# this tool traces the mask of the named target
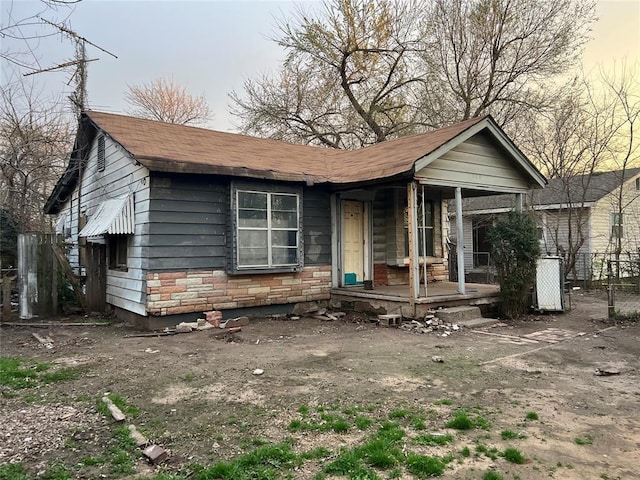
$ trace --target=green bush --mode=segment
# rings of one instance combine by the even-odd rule
[[[507,318],[516,318],[526,311],[529,301],[529,292],[534,283],[536,268],[536,261],[539,255],[539,247],[535,222],[529,214],[512,211],[501,217],[498,220],[488,232],[488,238],[492,247],[492,258],[500,280],[501,308],[503,316]]]

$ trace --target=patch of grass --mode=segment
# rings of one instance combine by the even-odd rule
[[[350,424],[343,418],[337,418],[332,422],[331,427],[334,432],[339,433],[345,433],[349,431],[350,429]]]
[[[447,406],[453,405],[453,401],[449,399],[443,399],[433,402],[435,406],[436,405],[449,405]]]
[[[455,414],[453,418],[444,425],[448,428],[451,428],[459,430],[470,430],[474,428],[475,424],[471,418],[467,415],[466,411],[462,410],[458,410]]]
[[[215,479],[226,480],[266,480],[279,478],[281,471],[292,469],[300,462],[300,458],[292,451],[292,446],[288,441],[277,444],[271,444],[262,446],[233,460],[219,462],[211,467],[198,469],[189,477],[198,480],[211,480]]]
[[[0,385],[4,385],[16,389],[28,388],[37,385],[37,379],[39,370],[37,366],[24,366],[22,361],[18,359],[6,357],[0,357]]]
[[[539,420],[539,416],[537,412],[533,411],[526,412],[525,419],[530,420]]]
[[[460,408],[455,413],[452,419],[448,421],[445,425],[447,428],[451,428],[459,430],[471,430],[477,428],[488,430],[491,428],[491,424],[484,418],[480,416],[471,417],[467,409]]]
[[[521,433],[517,433],[510,430],[503,430],[501,433],[501,437],[503,440],[518,439],[523,439],[527,436]]]
[[[27,472],[23,465],[18,463],[12,463],[8,464],[0,464],[0,480],[28,480]]]
[[[415,430],[421,431],[426,429],[426,423],[424,419],[418,416],[414,416],[411,421],[410,426]]]
[[[574,438],[574,442],[578,445],[592,445],[593,443],[593,436],[589,434],[588,434],[583,437],[578,437]]]
[[[305,460],[318,459],[323,459],[328,458],[332,456],[332,452],[325,447],[318,447],[310,451],[305,452],[300,455],[301,459]]]
[[[486,472],[485,472],[482,478],[482,480],[503,480],[503,476],[496,472],[496,471],[491,470]]]
[[[72,474],[64,465],[60,464],[54,464],[46,470],[44,474],[38,476],[39,479],[48,480],[73,480]]]
[[[450,434],[423,434],[414,438],[413,443],[418,445],[431,446],[440,446],[445,445],[453,441],[453,436]]]
[[[379,480],[379,478],[375,472],[364,464],[362,457],[358,451],[353,449],[348,449],[341,452],[336,459],[324,467],[323,472],[330,475],[345,476],[351,479],[374,480]]]
[[[359,416],[355,418],[354,422],[356,426],[359,430],[365,430],[369,428],[372,425],[373,421],[369,418],[365,416]]]
[[[526,461],[526,459],[522,453],[518,449],[512,448],[508,448],[504,451],[503,455],[506,460],[512,463],[519,464],[524,464]]]
[[[77,466],[81,468],[87,466],[97,466],[104,465],[105,461],[106,460],[102,457],[98,457],[88,456],[80,459],[80,460]]]
[[[299,407],[298,408],[297,412],[304,416],[309,414],[310,410],[308,406],[306,405],[302,405]]]
[[[393,420],[394,419],[401,419],[409,417],[411,414],[408,410],[404,409],[397,409],[389,413],[388,417]]]
[[[436,457],[416,454],[411,452],[407,457],[406,464],[407,471],[414,475],[420,479],[442,475],[446,466],[442,460]]]
[[[461,456],[466,458],[470,457],[471,453],[469,447],[464,447],[460,452],[460,454]]]
[[[484,445],[481,444],[476,446],[476,452],[484,454],[487,457],[493,460],[495,460],[499,457],[500,453],[498,449],[496,447],[492,447],[490,448]]]

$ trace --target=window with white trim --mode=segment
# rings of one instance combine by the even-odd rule
[[[296,193],[277,192],[241,189],[235,191],[236,239],[236,269],[271,269],[295,267],[300,266],[300,195]]]
[[[611,212],[611,234],[612,238],[623,238],[624,231],[623,224],[624,220],[623,219],[623,213],[619,212]]]

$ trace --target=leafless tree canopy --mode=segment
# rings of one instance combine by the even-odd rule
[[[127,112],[132,115],[139,117],[177,124],[202,124],[211,118],[211,111],[204,95],[196,96],[192,95],[183,87],[175,83],[173,79],[158,78],[150,82],[138,85],[129,85],[128,90],[125,94],[125,99],[131,104]]]
[[[243,92],[232,92],[232,112],[238,117],[240,128],[246,133],[336,148],[353,148],[440,126],[491,112],[501,125],[507,125],[524,112],[535,111],[550,105],[549,85],[556,76],[573,66],[587,38],[588,27],[593,20],[593,2],[578,0],[432,0],[325,0],[321,12],[310,14],[300,10],[294,18],[282,20],[273,39],[287,51],[287,57],[278,74],[246,80]]]
[[[2,1],[2,19],[0,23],[0,38],[4,39],[0,48],[0,59],[16,67],[30,71],[34,71],[51,65],[41,65],[38,53],[38,43],[40,39],[61,34],[60,30],[42,21],[43,18],[52,22],[66,22],[72,13],[74,5],[82,0],[42,0],[33,3],[33,10],[27,15],[17,15],[13,7],[15,0]]]
[[[543,172],[550,178],[558,178],[567,206],[560,211],[567,220],[563,222],[547,221],[551,236],[549,248],[564,255],[567,273],[574,271],[581,249],[585,244],[589,233],[589,214],[585,207],[586,197],[592,188],[592,180],[595,172],[605,170],[619,171],[620,184],[612,198],[611,212],[624,214],[632,200],[623,196],[622,182],[628,169],[640,167],[640,150],[637,133],[640,126],[640,64],[631,66],[622,65],[617,71],[589,76],[582,74],[575,78],[572,84],[568,85],[552,108],[529,123],[526,127],[521,144],[531,158],[536,159]],[[609,252],[620,255],[622,248],[622,236],[611,236]],[[639,222],[639,219],[626,215],[627,222]]]
[[[44,204],[63,168],[71,150],[74,131],[69,121],[72,117],[64,114],[60,103],[48,103],[40,100],[27,83],[16,83],[3,90],[0,100],[0,208],[6,211],[16,224],[19,232],[46,231],[49,225],[43,213]]]

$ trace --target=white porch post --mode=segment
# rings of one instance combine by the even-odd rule
[[[463,228],[462,205],[462,200],[461,187],[456,187],[455,192],[456,217],[457,239],[457,254],[458,292],[461,294],[465,294],[465,282],[464,249],[464,233]]]
[[[516,196],[516,203],[515,208],[516,212],[521,213],[522,213],[523,209],[523,194],[521,193],[517,193]]]
[[[407,188],[408,218],[409,255],[409,270],[410,292],[410,303],[412,311],[415,312],[415,302],[419,295],[419,280],[420,282],[419,267],[418,232],[416,182],[410,182]]]

